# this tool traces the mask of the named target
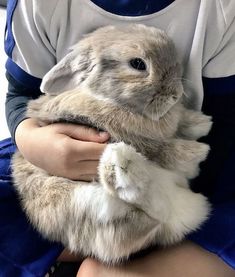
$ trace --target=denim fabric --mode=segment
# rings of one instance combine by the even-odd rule
[[[23,277],[44,276],[47,271],[59,255],[63,249],[61,245],[49,242],[41,237],[30,225],[21,208],[14,189],[12,185],[10,161],[11,157],[15,150],[15,147],[10,138],[0,142],[0,277]]]

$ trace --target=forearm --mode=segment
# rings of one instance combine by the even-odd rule
[[[27,142],[30,136],[30,131],[38,127],[39,127],[35,119],[29,118],[25,118],[17,125],[15,130],[14,137],[15,142],[18,148],[21,153],[29,152],[30,150],[27,144]],[[28,152],[27,150],[28,148]]]
[[[34,99],[40,96],[42,94],[41,93],[39,88],[32,89],[27,87],[20,83],[16,80],[7,72],[6,75],[7,80],[8,78],[8,90],[5,105],[7,123],[13,140],[15,140],[15,134],[17,126],[25,119],[27,118],[26,115],[27,103],[28,105],[29,100]]]

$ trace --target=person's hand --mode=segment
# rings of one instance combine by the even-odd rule
[[[41,127],[37,123],[34,119],[26,119],[19,124],[16,130],[15,137],[16,143],[19,150],[26,159],[33,164],[45,170],[50,174],[76,180],[90,181],[97,177],[97,168],[101,154],[102,154],[106,146],[105,142],[110,138],[107,132],[99,132],[94,129],[79,125],[63,123],[57,123]]]

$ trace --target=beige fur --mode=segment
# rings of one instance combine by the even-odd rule
[[[181,73],[173,44],[166,34],[157,29],[138,25],[131,25],[124,28],[111,26],[102,28],[84,38],[68,55],[45,76],[41,88],[47,94],[29,103],[28,116],[35,118],[43,125],[62,121],[86,124],[110,132],[111,140],[100,160],[99,173],[100,177],[99,182],[86,183],[53,176],[27,162],[19,153],[15,154],[13,161],[13,174],[16,188],[22,200],[22,206],[34,226],[47,238],[61,242],[74,253],[80,253],[86,256],[94,256],[104,262],[115,263],[127,258],[130,254],[146,247],[150,244],[168,245],[180,241],[190,232],[197,229],[207,217],[209,212],[209,205],[205,197],[190,190],[187,181],[198,174],[198,164],[206,158],[209,150],[208,146],[195,140],[209,132],[211,125],[211,118],[199,112],[185,108],[182,101],[183,89],[180,79]],[[136,56],[145,62],[146,70],[132,69],[128,61]]]

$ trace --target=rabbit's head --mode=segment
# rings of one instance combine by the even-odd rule
[[[181,97],[183,93],[183,89],[181,81],[181,68],[177,60],[176,51],[173,43],[169,37],[162,31],[158,29],[138,24],[134,24],[120,27],[110,26],[104,27],[97,30],[83,38],[78,44],[74,46],[71,52],[66,56],[44,77],[41,88],[43,92],[56,95],[64,91],[74,89],[78,87],[86,87],[90,93],[99,99],[103,99],[125,107],[134,113],[140,113],[152,119],[157,119],[163,116]]]

